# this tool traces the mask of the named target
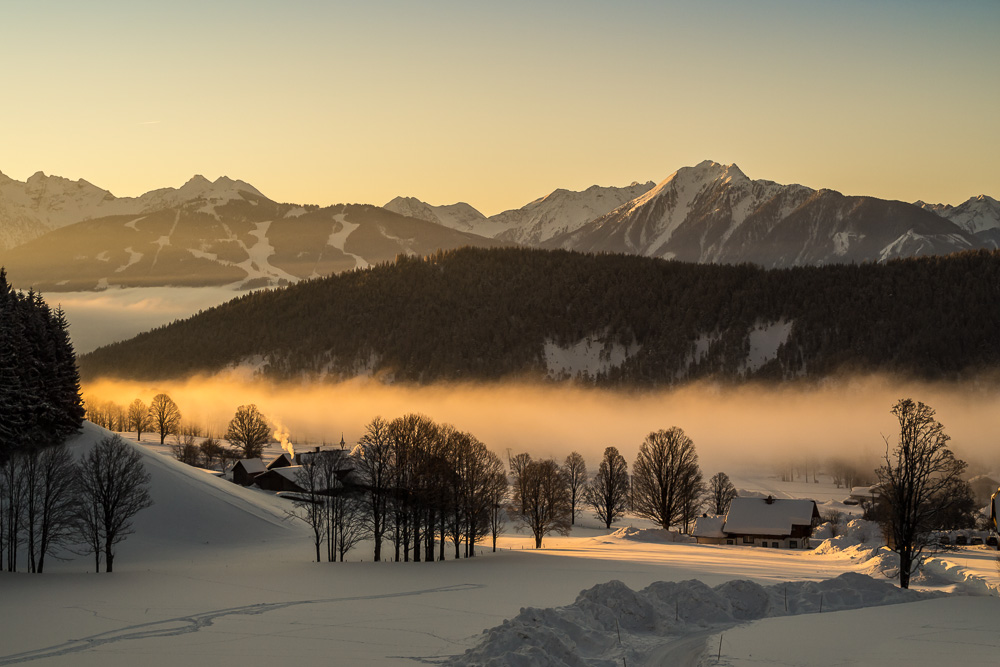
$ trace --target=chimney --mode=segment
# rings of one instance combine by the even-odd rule
[[[773,504],[774,500],[773,496],[770,495],[769,494],[765,500],[765,503],[769,505]]]

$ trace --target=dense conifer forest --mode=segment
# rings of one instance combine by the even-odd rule
[[[5,271],[0,267],[0,466],[15,452],[32,450],[59,443],[80,428],[84,415],[75,354],[67,332],[67,322],[61,309],[51,310],[38,293],[13,291],[8,284]]]
[[[1000,251],[979,251],[870,264],[767,270],[751,265],[700,265],[621,255],[590,255],[559,251],[466,248],[421,258],[399,256],[394,262],[302,283],[279,290],[253,292],[195,316],[103,348],[81,358],[83,377],[166,378],[219,371],[236,363],[251,362],[268,378],[320,377],[337,379],[367,372],[391,381],[415,382],[545,378],[545,344],[568,347],[592,336],[600,340],[606,353],[614,348],[631,350],[623,364],[575,380],[607,386],[659,387],[701,378],[725,381],[820,378],[847,371],[888,372],[926,379],[957,379],[1000,367]],[[789,336],[769,361],[757,367],[747,364],[752,331],[777,322],[791,323]]]

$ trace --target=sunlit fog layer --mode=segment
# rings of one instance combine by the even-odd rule
[[[472,433],[505,458],[507,450],[560,459],[576,449],[595,469],[605,446],[616,445],[631,464],[646,433],[678,425],[694,440],[704,471],[774,468],[787,462],[822,462],[839,455],[874,463],[885,452],[883,434],[893,439],[899,426],[889,411],[898,398],[911,397],[935,407],[958,455],[986,469],[1000,469],[995,427],[1000,410],[1000,394],[994,390],[965,390],[954,385],[903,384],[878,377],[834,382],[818,387],[789,386],[785,388],[696,386],[655,393],[629,393],[550,386],[506,385],[436,385],[428,387],[385,386],[369,380],[330,384],[273,384],[233,375],[152,384],[115,381],[95,381],[83,387],[86,398],[126,405],[137,397],[148,403],[156,393],[166,392],[177,402],[185,419],[221,436],[239,404],[255,403],[270,421],[287,429],[297,446],[339,442],[342,434],[349,446],[358,440],[367,422],[379,415],[389,419],[414,411]]]
[[[242,293],[226,287],[211,288],[140,288],[110,289],[98,292],[53,292],[42,295],[52,308],[61,305],[70,324],[69,331],[76,352],[82,355],[103,345],[133,337],[137,334],[173,321],[188,317],[202,309],[206,309],[237,297]]]

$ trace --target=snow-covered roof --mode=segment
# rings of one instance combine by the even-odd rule
[[[254,458],[252,459],[242,459],[236,463],[237,465],[242,464],[245,471],[252,474],[265,472],[266,468],[261,458]]]
[[[691,535],[695,537],[708,537],[719,538],[726,536],[722,529],[725,522],[725,517],[719,516],[715,517],[699,517],[695,519],[695,524],[693,529]]]
[[[275,468],[271,468],[271,472],[275,473],[293,482],[296,482],[298,473],[302,470],[303,466],[297,465],[295,466],[288,466]]]
[[[749,498],[739,497],[732,500],[723,529],[727,533],[758,535],[791,535],[793,525],[810,525],[816,508],[814,500],[802,499],[773,499],[769,503],[767,498]]]
[[[851,488],[850,492],[850,496],[860,498],[869,498],[874,495],[879,495],[881,491],[881,487],[877,484],[869,486],[856,486]]]
[[[283,466],[290,466],[294,464],[291,456],[286,452],[284,452],[279,455],[266,466],[268,470]]]

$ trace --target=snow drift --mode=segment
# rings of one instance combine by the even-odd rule
[[[887,582],[856,573],[846,573],[835,578],[817,582],[800,581],[763,586],[748,580],[733,580],[712,588],[700,581],[656,582],[639,591],[634,591],[618,580],[600,584],[582,592],[572,605],[547,609],[525,608],[514,618],[486,631],[480,644],[447,664],[468,665],[533,667],[542,665],[589,666],[609,667],[622,664],[622,658],[636,665],[652,651],[674,640],[711,630],[716,632],[738,623],[770,617],[851,609],[916,601],[941,595],[900,589]]]

